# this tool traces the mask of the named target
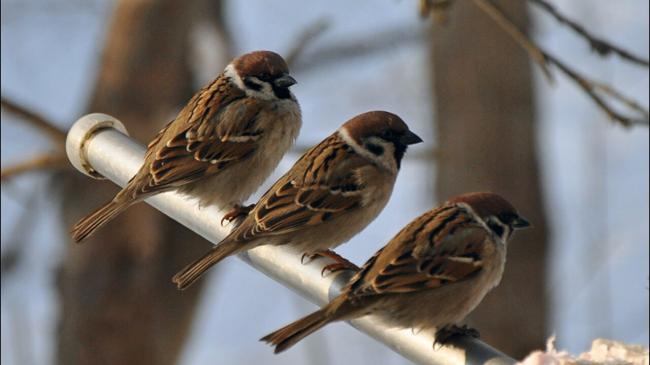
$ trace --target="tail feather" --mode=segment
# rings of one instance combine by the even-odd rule
[[[266,342],[275,347],[274,353],[279,353],[289,348],[301,340],[305,337],[319,329],[334,319],[327,315],[327,307],[326,307],[288,325],[276,331],[261,338],[260,341]]]
[[[242,247],[242,243],[229,240],[225,240],[214,247],[202,257],[187,266],[175,275],[172,279],[179,289],[183,290],[190,286],[195,281],[206,271],[212,266],[216,264],[225,258],[240,251]]]
[[[79,243],[92,234],[98,229],[103,226],[125,210],[132,204],[127,202],[113,200],[104,205],[82,219],[74,225],[71,231],[72,237],[75,242]]]

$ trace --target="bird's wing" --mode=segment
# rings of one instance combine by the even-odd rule
[[[256,128],[256,118],[260,110],[260,104],[253,99],[245,97],[245,93],[231,84],[223,75],[196,94],[175,120],[168,124],[148,146],[142,173],[137,181],[139,193],[148,193],[189,183],[222,170],[231,164],[245,158],[255,151],[263,131]]]
[[[390,293],[404,293],[435,288],[465,280],[477,274],[483,267],[482,255],[485,242],[489,235],[485,228],[473,219],[471,215],[463,209],[451,205],[442,207],[424,214],[406,227],[385,247],[369,260],[352,279],[345,290],[349,291],[353,297],[357,297]]]
[[[357,169],[368,164],[361,158],[352,152],[335,133],[303,155],[290,171],[277,182],[267,191],[256,205],[254,209],[233,233],[235,240],[244,241],[269,235],[285,234],[309,226],[316,226],[363,206],[365,187],[359,178]]]

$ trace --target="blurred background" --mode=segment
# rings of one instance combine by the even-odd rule
[[[106,112],[122,120],[133,137],[147,142],[201,86],[215,77],[233,56],[259,48],[284,54],[298,83],[293,89],[302,107],[304,122],[297,144],[262,190],[289,168],[305,149],[321,140],[351,116],[376,108],[398,113],[426,141],[408,151],[392,199],[378,220],[338,251],[360,265],[411,219],[457,193],[488,189],[506,196],[536,226],[512,240],[504,279],[469,319],[488,343],[517,358],[543,346],[547,337],[556,334],[558,348],[577,353],[587,350],[593,338],[602,337],[648,346],[649,144],[647,124],[625,127],[609,118],[573,81],[552,67],[553,85],[520,46],[477,5],[482,1],[336,0],[325,2],[284,1],[137,0],[1,0],[2,183],[2,248],[1,359],[3,364],[349,364],[405,364],[403,358],[345,324],[330,325],[279,357],[256,339],[316,307],[236,259],[228,259],[189,291],[179,292],[170,282],[171,276],[210,245],[144,204],[132,208],[82,246],[72,246],[67,232],[72,223],[118,191],[112,183],[92,180],[71,169],[63,154],[62,135],[77,118],[88,112]],[[648,68],[612,55],[600,57],[581,36],[559,23],[535,1],[496,1],[517,27],[527,30],[534,41],[574,70],[617,89],[648,109]],[[559,11],[602,38],[648,59],[648,1],[642,0],[551,1]],[[634,114],[627,105],[611,104],[624,115]]]

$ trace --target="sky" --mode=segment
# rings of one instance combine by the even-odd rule
[[[535,70],[539,152],[552,244],[549,286],[553,314],[550,334],[557,335],[557,347],[576,353],[587,350],[593,338],[604,337],[648,346],[649,147],[647,127],[625,129],[611,123],[582,92],[561,76],[553,87]],[[258,337],[312,310],[316,307],[233,258],[211,272],[189,341],[179,363],[183,365],[203,364],[215,358],[225,363],[262,363],[368,364],[404,364],[406,360],[343,323],[328,326],[283,355],[275,357],[267,346],[257,342]],[[104,0],[87,1],[2,0],[1,94],[27,105],[67,127],[83,113],[88,100],[113,2]],[[434,140],[428,69],[428,44],[418,38],[396,44],[380,57],[354,58],[344,62],[323,64],[294,74],[300,83],[293,89],[301,103],[305,125],[296,145],[307,146],[317,142],[350,117],[367,110],[382,109],[397,112],[423,139]],[[2,277],[2,364],[53,364],[55,324],[58,309],[52,274],[61,258],[64,234],[54,218],[56,203],[43,176],[36,173],[2,185],[2,252],[12,247],[15,222],[21,214],[34,214],[27,257],[11,278]],[[277,1],[271,6],[263,0],[235,1],[227,1],[226,13],[235,55],[256,49],[272,49],[283,53],[289,51],[299,34],[319,19],[327,19],[330,27],[305,50],[306,56],[322,47],[353,39],[363,39],[393,28],[409,34],[425,31],[429,24],[418,17],[415,1],[375,0],[312,2],[309,7],[296,0]],[[435,173],[429,163],[417,157],[416,146],[405,160],[392,198],[381,216],[339,252],[359,264],[411,219],[430,208],[440,200],[431,194]],[[533,11],[535,40],[599,80],[610,83],[648,107],[648,71],[613,58],[597,58],[582,40],[539,12]],[[559,0],[553,1],[566,15],[579,20],[586,28],[642,55],[648,56],[648,1],[638,0],[576,2]],[[47,140],[16,122],[11,115],[2,112],[2,167],[49,149]],[[218,73],[221,68],[208,46],[201,51],[203,83]],[[12,339],[17,329],[29,335],[29,360],[21,358]],[[289,168],[299,155],[288,154],[270,181]],[[32,196],[38,215],[21,206],[15,197]],[[385,93],[386,87],[399,82],[401,93]]]

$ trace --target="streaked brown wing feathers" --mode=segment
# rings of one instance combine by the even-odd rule
[[[261,108],[252,99],[246,98],[244,93],[230,84],[222,75],[194,96],[188,104],[179,114],[175,122],[170,124],[150,143],[147,158],[149,165],[149,176],[142,190],[149,192],[190,183],[204,176],[212,174],[252,154],[263,131],[254,129],[255,119]]]
[[[335,192],[323,187],[310,185],[299,187],[293,186],[290,181],[255,210],[253,223],[248,229],[243,231],[242,239],[248,239],[262,235],[287,233],[298,229],[304,225],[317,225],[341,215],[353,208],[360,205],[361,199],[360,192],[349,190],[344,197],[343,192]]]
[[[374,258],[370,260],[352,280],[350,289],[354,296],[363,296],[388,293],[401,293],[434,288],[468,279],[481,270],[482,262],[479,254],[481,246],[486,237],[487,232],[464,211],[452,206],[447,206],[425,214],[404,229]],[[456,231],[461,227],[463,231]]]
[[[335,133],[303,155],[290,172],[275,184],[262,198],[247,220],[242,223],[237,230],[236,236],[239,241],[267,235],[285,234],[299,229],[305,225],[317,225],[337,217],[361,205],[363,199],[362,194],[364,187],[360,185],[354,171],[360,160],[352,153],[343,153],[345,146]],[[297,176],[294,171],[304,171]],[[349,171],[346,175],[340,171]]]

